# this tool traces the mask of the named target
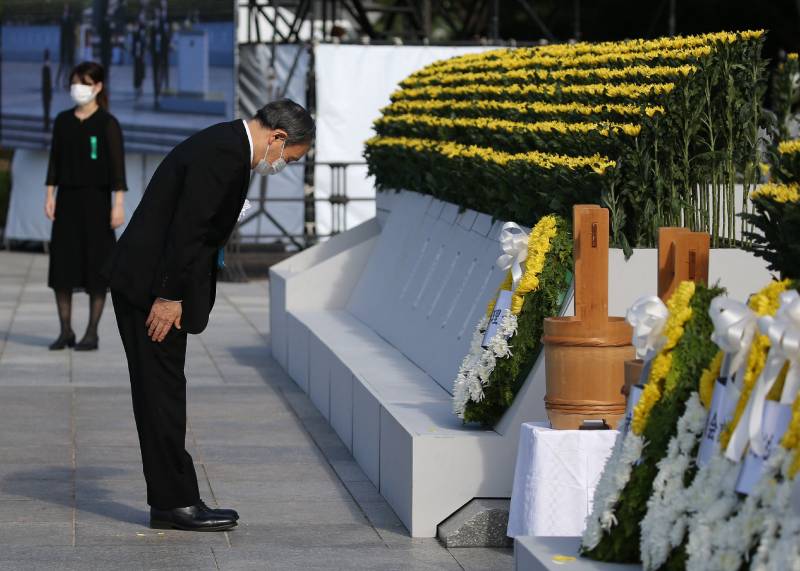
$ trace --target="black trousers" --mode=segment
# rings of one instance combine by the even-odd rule
[[[147,335],[146,321],[147,313],[132,305],[121,295],[112,290],[112,299],[118,326],[128,361],[134,414],[139,438],[144,474],[147,486],[147,504],[158,509],[169,509],[194,505],[199,499],[198,483],[192,457],[185,449],[186,415],[186,379],[184,374],[187,334],[173,328],[161,343],[154,342]]]

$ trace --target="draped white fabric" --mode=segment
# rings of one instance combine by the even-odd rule
[[[580,536],[584,530],[585,520],[591,510],[594,491],[617,435],[616,430],[552,430],[540,424],[524,423],[521,428],[515,472],[507,535],[511,537],[528,536]]]

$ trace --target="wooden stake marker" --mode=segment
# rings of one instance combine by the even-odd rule
[[[686,228],[674,227],[663,227],[659,229],[658,254],[658,295],[665,304],[681,282],[689,280],[704,284],[708,283],[709,270],[710,234],[701,232],[693,232]],[[627,396],[632,385],[639,383],[644,365],[643,361],[639,359],[633,359],[625,363],[625,384],[623,388],[623,394]]]
[[[573,211],[575,317],[545,318],[543,339],[546,367],[546,391],[545,404],[551,424],[555,429],[578,429],[588,420],[601,420],[614,429],[625,412],[625,399],[619,390],[624,382],[624,362],[634,357],[634,349],[631,344],[632,330],[623,317],[608,316],[608,282],[609,214],[607,209],[594,205],[575,205]]]

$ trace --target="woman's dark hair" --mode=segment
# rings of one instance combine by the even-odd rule
[[[272,129],[281,129],[287,132],[286,144],[310,143],[313,139],[315,134],[315,126],[314,121],[309,112],[300,105],[288,99],[282,99],[267,104],[258,111],[255,116],[262,126]]]
[[[95,62],[89,61],[84,61],[75,66],[70,73],[69,78],[70,83],[75,77],[82,81],[88,78],[95,83],[103,82],[103,89],[97,94],[96,99],[99,106],[104,110],[108,110],[109,106],[107,86],[105,80],[106,75],[103,66]]]

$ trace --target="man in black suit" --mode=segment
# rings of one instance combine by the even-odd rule
[[[287,163],[300,159],[307,151],[314,135],[314,121],[305,109],[287,99],[266,104],[251,121],[240,120],[218,124],[193,135],[173,149],[157,168],[106,269],[119,329],[128,361],[134,410],[147,488],[147,501],[151,508],[151,527],[208,531],[227,530],[237,525],[236,511],[210,509],[200,500],[193,460],[185,448],[186,404],[186,380],[184,374],[187,333],[198,334],[204,330],[214,303],[220,252],[234,228],[245,201],[252,168],[262,175],[278,173]]]

